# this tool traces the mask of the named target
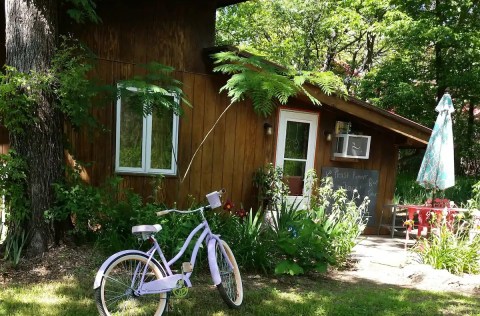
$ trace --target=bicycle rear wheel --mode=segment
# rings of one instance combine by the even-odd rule
[[[233,270],[229,265],[227,259],[222,252],[220,246],[217,241],[215,248],[216,256],[216,260],[221,279],[221,283],[216,286],[222,298],[227,305],[232,308],[239,308],[243,301],[243,287],[239,269],[233,253],[228,245],[225,241],[221,240],[222,244],[227,256],[233,267]]]
[[[138,288],[142,274],[146,267],[144,282],[153,281],[164,277],[159,267],[152,261],[148,262],[148,257],[137,254],[128,254],[128,253],[113,261],[106,269],[100,287],[95,290],[96,305],[101,316],[120,315],[153,315],[158,316],[162,314],[166,305],[167,293],[142,295],[142,296],[135,295],[134,291]]]

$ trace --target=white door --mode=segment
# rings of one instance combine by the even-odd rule
[[[276,156],[276,166],[281,167],[290,190],[290,195],[288,199],[291,202],[295,201],[299,203],[303,196],[308,196],[310,192],[305,192],[304,183],[305,177],[308,170],[313,169],[314,163],[318,122],[319,113],[304,112],[289,110],[280,110]]]

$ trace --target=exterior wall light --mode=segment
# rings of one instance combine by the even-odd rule
[[[271,124],[267,122],[265,124],[264,122],[264,127],[265,135],[268,135],[269,136],[273,134],[273,128]]]
[[[324,131],[324,135],[327,142],[333,141],[332,140],[332,133],[329,131]]]

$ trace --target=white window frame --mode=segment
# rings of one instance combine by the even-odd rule
[[[280,109],[278,124],[276,158],[276,166],[283,169],[284,160],[287,122],[291,121],[296,122],[308,123],[310,125],[309,132],[309,137],[307,151],[307,159],[290,159],[294,161],[306,161],[304,180],[308,171],[314,168],[315,155],[316,149],[317,136],[319,113],[311,112],[298,111],[287,109]],[[308,202],[308,198],[311,193],[306,191],[305,185],[303,191],[303,196],[288,196],[286,200],[290,203],[301,203],[303,205]]]
[[[120,146],[121,120],[122,102],[121,97],[117,99],[116,110],[116,139],[115,162],[115,173],[149,174],[176,175],[177,171],[176,155],[178,151],[178,149],[179,116],[173,112],[172,118],[173,122],[172,129],[172,148],[171,167],[168,169],[163,169],[151,168],[151,156],[152,134],[152,114],[143,117],[142,130],[142,167],[124,167],[120,166]],[[138,89],[133,87],[127,87],[127,90],[134,92],[138,92]],[[170,95],[174,97],[175,101],[179,105],[179,99],[177,95],[172,93]]]

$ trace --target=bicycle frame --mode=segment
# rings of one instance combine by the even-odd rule
[[[207,246],[209,266],[214,284],[217,285],[221,283],[221,279],[216,262],[215,245],[218,242],[223,255],[227,260],[230,269],[233,270],[233,266],[221,242],[220,236],[212,233],[203,213],[204,207],[199,209],[203,220],[196,228],[192,230],[184,242],[183,246],[173,258],[167,261],[155,237],[151,234],[150,238],[154,244],[147,252],[143,252],[135,250],[127,250],[113,255],[104,262],[98,273],[95,281],[94,288],[99,287],[103,276],[103,272],[108,268],[109,264],[121,256],[131,252],[148,256],[147,263],[142,271],[135,270],[132,280],[131,287],[135,295],[155,294],[167,292],[184,285],[188,287],[192,286],[190,279],[192,271],[185,273],[173,273],[171,268],[184,254],[187,248],[196,234],[203,230],[195,243],[190,260],[190,265],[194,268],[199,248],[204,240]],[[160,268],[164,268],[165,276],[160,279],[148,282],[144,282],[148,266],[151,261]],[[140,277],[140,282],[137,288],[134,288],[135,281]],[[161,259],[159,263],[154,257],[156,251]]]

